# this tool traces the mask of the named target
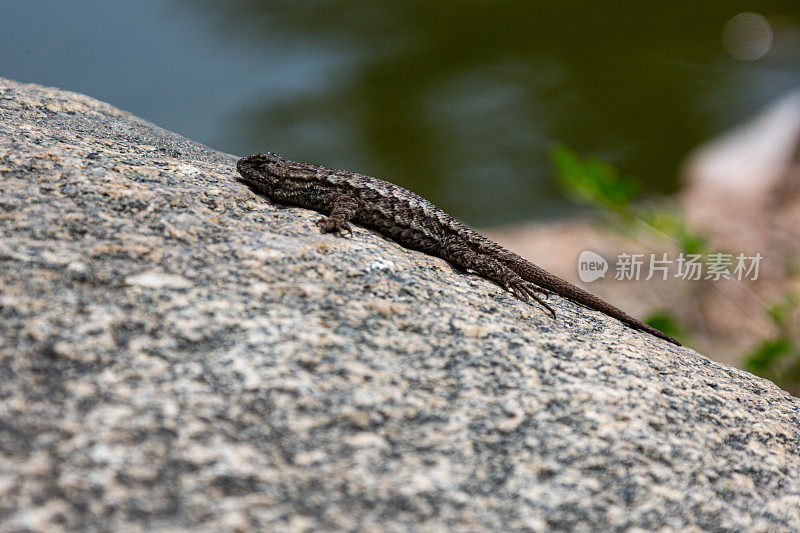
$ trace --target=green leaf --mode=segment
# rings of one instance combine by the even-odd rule
[[[556,171],[558,184],[566,195],[576,201],[592,207],[604,207],[626,215],[630,204],[639,194],[641,187],[638,181],[620,175],[615,167],[595,158],[589,158],[581,159],[575,152],[564,146],[557,146],[552,153],[552,160]]]
[[[685,332],[674,315],[670,311],[663,309],[650,314],[644,321],[647,324],[659,330],[676,339],[681,340],[681,337],[685,337]]]

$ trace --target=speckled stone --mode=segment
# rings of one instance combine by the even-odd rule
[[[613,319],[552,296],[558,319],[520,302],[491,283],[356,227],[352,239],[318,233],[314,212],[271,204],[237,181],[234,156],[219,153],[82,95],[0,79],[0,530],[247,530],[258,528],[282,531],[339,530],[665,530],[767,531],[800,530],[800,402],[764,380],[625,327]]]

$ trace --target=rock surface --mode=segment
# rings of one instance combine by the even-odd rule
[[[313,212],[270,204],[236,180],[234,156],[218,153],[85,96],[0,79],[0,531],[68,529],[155,529],[396,530],[581,530],[647,528],[770,531],[800,528],[800,402],[766,381],[624,327],[614,320],[554,297],[558,320],[520,302],[491,283],[419,253],[408,251],[359,227],[349,239],[318,233]]]

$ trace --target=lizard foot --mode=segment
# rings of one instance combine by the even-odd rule
[[[538,295],[541,294],[547,297],[552,293],[550,291],[540,288],[528,282],[521,281],[519,282],[511,283],[507,288],[514,296],[523,301],[530,304],[532,300],[536,302],[549,311],[551,315],[555,318],[556,316],[555,310]]]
[[[323,233],[335,232],[342,235],[346,232],[352,235],[352,231],[349,223],[345,221],[341,221],[335,218],[329,217],[321,217],[317,222],[318,225]]]

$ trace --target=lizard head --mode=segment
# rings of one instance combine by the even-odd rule
[[[237,163],[237,169],[246,182],[255,185],[260,189],[274,192],[278,189],[286,188],[289,184],[294,182],[295,186],[309,184],[315,175],[315,171],[310,170],[310,166],[288,160],[277,154],[269,152],[240,159]]]
[[[246,181],[271,185],[281,178],[281,168],[286,160],[279,155],[271,152],[267,152],[240,159],[237,163],[237,170]]]

